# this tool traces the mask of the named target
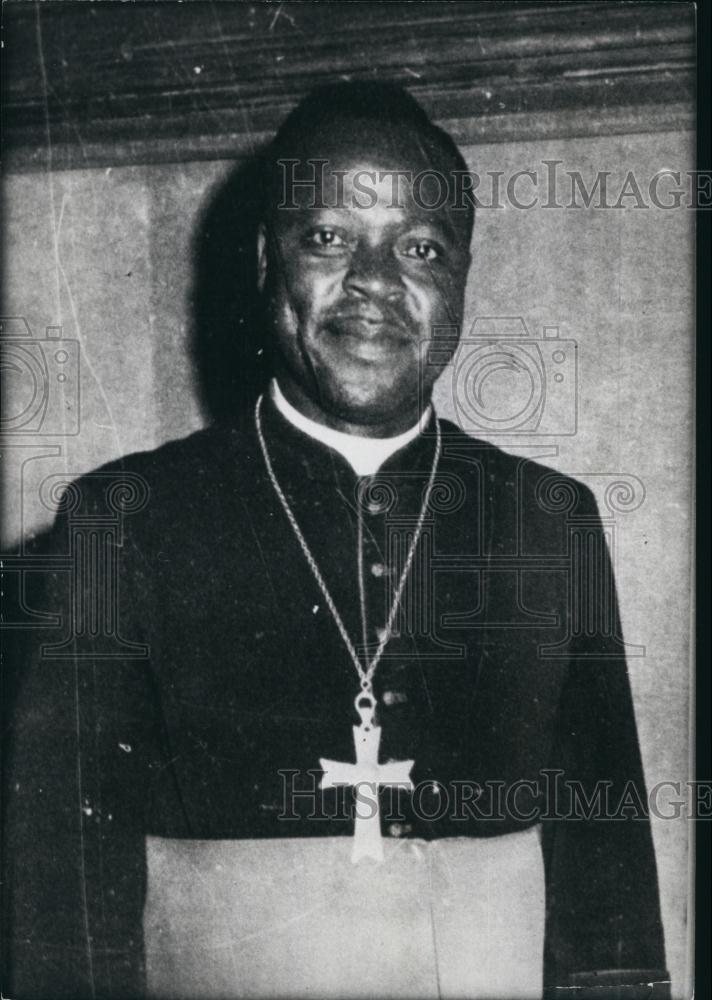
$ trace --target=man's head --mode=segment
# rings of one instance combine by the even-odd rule
[[[281,388],[296,407],[324,424],[370,437],[398,433],[414,423],[443,364],[426,363],[427,343],[445,329],[450,345],[461,322],[473,219],[473,205],[461,196],[466,164],[449,136],[431,123],[419,105],[403,90],[390,84],[356,83],[332,85],[311,93],[287,118],[265,156],[263,224],[259,236],[259,270]]]

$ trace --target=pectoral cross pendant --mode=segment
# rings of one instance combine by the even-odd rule
[[[353,727],[356,763],[340,762],[322,758],[319,763],[324,773],[319,787],[325,789],[345,785],[354,787],[355,805],[355,821],[354,838],[351,859],[354,863],[363,857],[370,857],[378,861],[383,861],[383,849],[380,825],[378,790],[380,786],[397,786],[406,790],[413,790],[410,774],[414,761],[410,760],[378,764],[381,728],[373,724],[376,702],[372,694],[363,691],[355,700],[355,707],[361,719],[361,724]]]

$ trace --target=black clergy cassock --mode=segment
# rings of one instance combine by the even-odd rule
[[[267,475],[252,420],[238,426],[212,428],[85,475],[66,490],[45,554],[49,560],[33,610],[55,615],[33,630],[19,673],[6,771],[8,902],[12,926],[10,996],[25,997],[137,997],[144,989],[142,917],[146,888],[145,836],[206,839],[353,836],[353,816],[334,791],[325,792],[318,821],[308,815],[308,797],[296,795],[284,819],[285,780],[300,791],[318,784],[320,757],[351,762],[358,675]],[[382,761],[413,759],[415,787],[477,785],[476,805],[439,813],[421,797],[418,809],[405,791],[383,806],[384,832],[419,838],[490,837],[540,824],[546,883],[545,986],[550,987],[666,979],[656,873],[636,730],[605,533],[591,492],[576,481],[472,439],[442,420],[443,450],[418,550],[391,641],[375,676]],[[266,401],[263,426],[276,473],[354,643],[363,642],[357,570],[361,526],[367,640],[373,655],[419,513],[435,450],[434,417],[421,435],[390,458],[376,476],[359,479],[342,456],[294,428]],[[610,807],[638,802],[612,820],[587,816],[574,786],[592,801],[604,782]],[[498,807],[494,799],[519,783],[515,809]],[[388,810],[398,809],[402,822],[389,825]]]

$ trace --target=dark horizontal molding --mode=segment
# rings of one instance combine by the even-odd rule
[[[695,123],[695,11],[691,3],[643,2],[443,2],[235,2],[231,0],[156,0],[152,2],[9,2],[4,8],[3,133],[6,169],[61,169],[240,157],[269,138],[290,108],[309,88],[329,80],[378,77],[401,81],[462,144],[692,129]]]
[[[217,132],[209,131],[203,134],[196,130],[179,141],[169,137],[155,137],[120,141],[67,142],[49,146],[21,146],[5,154],[6,172],[18,172],[128,166],[213,160],[240,160],[268,140],[272,133]],[[659,132],[692,131],[696,125],[694,111],[687,103],[615,108],[593,117],[588,111],[570,111],[529,114],[503,114],[481,119],[465,118],[444,119],[439,122],[462,147],[493,143]]]

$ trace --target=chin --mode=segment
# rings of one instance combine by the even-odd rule
[[[363,388],[341,387],[335,391],[330,401],[332,410],[340,419],[351,423],[372,426],[383,424],[397,423],[405,419],[415,423],[418,417],[418,392],[402,395],[392,385],[387,390],[381,389],[377,392],[364,392]]]

